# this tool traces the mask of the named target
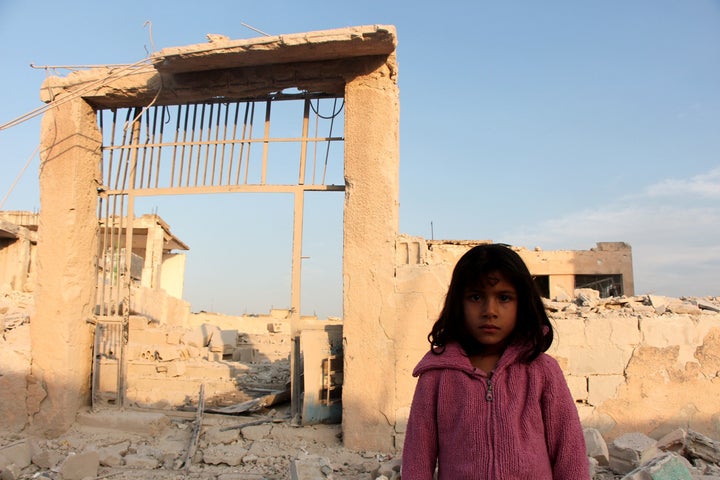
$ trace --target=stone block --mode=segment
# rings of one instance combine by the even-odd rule
[[[113,410],[111,411],[82,412],[77,415],[77,423],[84,426],[104,428],[109,428],[131,433],[155,435],[162,431],[171,424],[168,417],[161,413],[130,411],[123,411]]]
[[[63,480],[82,480],[88,477],[93,478],[97,477],[99,466],[99,455],[97,451],[89,451],[68,456],[60,467],[60,472],[62,476]]]
[[[290,324],[286,322],[271,322],[267,324],[268,332],[273,333],[290,334]]]
[[[219,427],[206,427],[203,431],[203,440],[209,444],[230,444],[238,441],[239,437],[239,429],[235,428],[232,428],[224,430]]]
[[[587,456],[593,459],[595,459],[598,465],[607,466],[609,465],[609,453],[607,445],[599,430],[592,428],[587,428],[583,430],[586,447]]]
[[[148,328],[141,331],[130,331],[128,335],[128,342],[144,345],[163,345],[167,343],[167,333],[164,329]]]
[[[106,446],[97,450],[99,455],[101,465],[111,467],[121,466],[123,463],[123,458],[128,452],[131,443],[127,441],[118,444]]]
[[[332,474],[332,470],[327,459],[315,455],[302,458],[293,459],[290,464],[290,476],[291,480],[315,480],[327,478]]]
[[[640,320],[640,327],[643,339],[643,345],[646,346],[662,348],[670,346],[694,344],[697,343],[696,334],[696,325],[690,316],[678,315],[663,316],[644,318]]]
[[[0,480],[19,480],[22,474],[21,470],[16,464],[10,464],[0,469]]]
[[[233,351],[232,358],[235,361],[246,363],[254,363],[258,355],[258,350],[251,346],[239,346]]]
[[[568,359],[567,370],[564,372],[569,375],[585,376],[598,375],[622,375],[633,351],[633,347],[630,346],[624,347],[613,345],[600,346],[584,345],[579,345],[575,346],[567,346],[561,350],[561,355]]]
[[[135,454],[129,454],[124,457],[125,465],[128,468],[151,470],[160,467],[160,462],[158,459],[151,456]]]
[[[166,344],[158,344],[151,347],[154,351],[155,359],[161,361],[166,362],[174,360],[181,359],[184,353],[184,349],[174,345],[170,345],[165,343]]]
[[[572,396],[575,401],[585,402],[588,398],[588,381],[586,377],[582,376],[577,376],[571,375],[566,377],[566,381],[570,390]]]
[[[657,447],[657,442],[653,439],[644,434],[637,432],[622,435],[614,440],[608,447],[610,457],[609,462],[610,468],[615,472],[621,474],[627,474],[645,463],[658,456],[661,452]]]
[[[166,341],[169,345],[179,345],[181,342],[182,337],[184,333],[185,332],[174,330],[172,331],[167,332]]]
[[[241,429],[242,436],[246,440],[251,440],[251,441],[263,439],[269,435],[272,429],[272,425],[266,424],[258,425],[248,426]]]
[[[32,461],[32,456],[35,450],[31,442],[27,440],[22,440],[0,448],[0,468],[3,468],[11,464],[15,465],[21,469],[28,467]]]
[[[651,460],[647,463],[627,474],[622,480],[693,480],[694,478],[690,472],[686,463],[678,455],[671,453],[665,453]]]
[[[614,398],[619,387],[625,383],[625,377],[622,375],[594,375],[588,377],[588,403],[594,406],[598,406],[608,399]]]
[[[203,463],[213,465],[218,465],[223,464],[231,466],[237,466],[243,463],[243,459],[247,454],[247,450],[235,444],[227,445],[219,444],[221,445],[210,445],[202,450]]]
[[[148,326],[148,320],[146,316],[141,316],[131,315],[128,320],[128,329],[130,332],[135,331],[140,331],[145,330]]]
[[[186,371],[186,366],[185,362],[178,360],[167,362],[162,363],[166,368],[165,374],[169,377],[176,377],[183,376]]]

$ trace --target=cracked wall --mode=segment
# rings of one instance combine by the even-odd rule
[[[581,289],[562,301],[545,301],[556,332],[555,341],[548,353],[558,360],[564,372],[584,426],[598,428],[609,441],[627,432],[641,432],[657,438],[678,427],[695,430],[714,438],[720,437],[720,406],[716,400],[720,394],[720,310],[720,299],[672,299],[650,295],[600,298],[597,291]],[[396,274],[395,294],[399,312],[396,327],[396,446],[402,448],[405,426],[416,381],[411,374],[414,367],[428,349],[427,334],[440,311],[455,262],[473,242],[456,242],[439,254],[406,254],[419,248],[402,246]],[[404,262],[408,257],[424,259],[412,264]]]

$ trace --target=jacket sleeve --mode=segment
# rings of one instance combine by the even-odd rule
[[[437,399],[439,380],[439,372],[431,370],[420,375],[416,387],[408,420],[402,456],[402,468],[401,473],[403,480],[431,480],[434,474],[437,460],[438,448],[436,414]]]
[[[547,448],[553,471],[553,480],[571,480],[590,479],[589,466],[583,432],[576,407],[562,371],[557,363],[552,357],[544,356],[546,381],[543,393],[542,406]]]

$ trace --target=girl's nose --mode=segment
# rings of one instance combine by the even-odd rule
[[[497,301],[491,298],[483,302],[483,316],[488,317],[493,317],[497,315]]]

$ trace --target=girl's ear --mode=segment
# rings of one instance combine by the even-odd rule
[[[542,328],[542,332],[543,336],[546,336],[550,331],[550,327],[546,325],[545,324]]]

